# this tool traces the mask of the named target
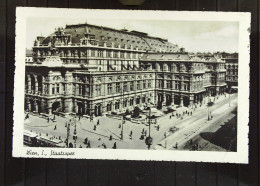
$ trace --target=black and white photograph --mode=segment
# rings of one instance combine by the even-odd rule
[[[14,98],[14,115],[13,156],[20,157],[67,158],[141,160],[178,161],[190,161],[248,163],[249,67],[249,47],[250,13],[148,11],[114,10],[86,10],[30,8],[18,8],[16,16],[16,64]]]

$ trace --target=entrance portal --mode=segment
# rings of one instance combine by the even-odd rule
[[[183,105],[186,107],[190,106],[189,105],[189,97],[185,96],[184,98],[183,96]]]
[[[60,111],[60,102],[54,102],[52,105],[52,114]]]
[[[166,106],[167,106],[171,105],[172,99],[171,100],[171,95],[166,95]]]
[[[174,104],[176,105],[180,105],[180,96],[176,95],[174,97]]]

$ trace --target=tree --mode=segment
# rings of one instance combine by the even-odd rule
[[[139,117],[140,113],[140,111],[141,111],[139,107],[135,107],[133,111],[132,117],[135,117],[133,118],[138,117]]]

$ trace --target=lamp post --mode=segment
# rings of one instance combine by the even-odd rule
[[[67,138],[66,143],[67,149],[69,146],[69,142],[70,128],[70,123],[67,123]]]
[[[209,105],[209,89],[208,92],[208,106],[207,104],[208,108],[208,122],[210,120],[210,116]]]
[[[151,109],[149,106],[149,134],[147,138],[145,140],[146,145],[148,146],[148,151],[150,148],[150,147],[152,144],[153,139],[152,138],[150,135],[150,128],[151,122],[150,121],[151,117],[150,119],[151,115]]]

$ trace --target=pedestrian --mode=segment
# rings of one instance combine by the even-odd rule
[[[147,134],[147,130],[145,130],[145,137]]]
[[[88,145],[87,143],[88,148],[91,148],[90,141],[88,141]]]
[[[118,128],[121,128],[121,124],[120,122]]]
[[[166,139],[166,133],[165,131],[164,136]]]
[[[169,119],[171,119],[171,115],[170,114]]]
[[[178,143],[176,141],[175,148],[178,149]]]
[[[157,129],[157,131],[159,131],[159,127],[160,128],[158,124]]]
[[[142,130],[142,133],[144,133],[144,127]]]
[[[80,148],[82,148],[81,144],[79,147]]]
[[[81,118],[80,114],[78,120],[80,121]]]
[[[190,114],[190,112],[188,112],[188,117]]]
[[[186,113],[187,115],[187,111],[186,109]]]
[[[192,115],[192,110],[191,112],[191,117]]]
[[[172,116],[174,116],[174,113],[172,113]]]
[[[94,129],[92,129],[96,131],[96,125],[94,125]]]
[[[102,145],[104,148],[105,150],[107,148],[104,142]]]
[[[133,133],[131,129],[130,134],[131,137]]]
[[[99,118],[97,121],[97,125],[101,124],[99,122]]]
[[[55,124],[54,130],[58,129],[57,128],[57,126]]]
[[[53,116],[53,122],[55,119],[55,113]]]
[[[50,120],[48,116],[47,121],[49,124],[49,120]]]
[[[109,140],[111,141],[113,139],[112,135],[110,135]]]
[[[116,141],[115,143],[114,141],[113,149],[117,149]]]

